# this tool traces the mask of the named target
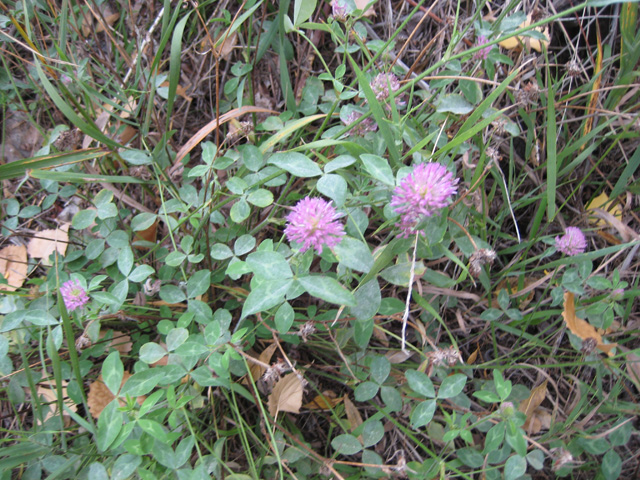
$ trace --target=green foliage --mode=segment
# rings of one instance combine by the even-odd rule
[[[588,62],[602,57],[602,67],[587,65],[572,77],[556,44],[536,54],[527,43],[545,36],[534,29],[584,9],[583,4],[523,26],[528,14],[515,3],[499,7],[491,21],[483,18],[481,5],[459,12],[447,26],[419,13],[425,2],[390,18],[392,32],[381,29],[351,0],[343,0],[347,13],[337,15],[327,1],[209,2],[157,9],[154,18],[124,9],[110,16],[105,4],[10,3],[0,18],[11,56],[1,60],[0,98],[5,118],[23,113],[44,136],[37,149],[0,165],[4,187],[2,234],[12,250],[2,250],[2,280],[10,289],[0,299],[0,369],[3,409],[13,421],[3,424],[2,478],[190,479],[219,478],[387,478],[528,478],[533,475],[626,478],[625,451],[635,445],[637,335],[638,279],[632,269],[638,229],[633,200],[640,150],[628,146],[639,137],[630,119],[639,101],[632,88],[638,56],[637,7],[624,4],[614,50],[580,42],[565,49]],[[403,238],[401,213],[391,199],[417,164],[439,162],[458,180],[456,196],[417,220],[418,234]],[[341,230],[338,243],[319,249],[295,243],[285,232],[290,212],[306,197],[329,199]],[[576,295],[575,315],[618,344],[610,357],[577,334],[566,319],[565,292]],[[571,258],[559,255],[553,238],[569,225],[586,227],[588,250]],[[629,196],[621,218],[612,209],[602,224],[589,221],[583,207],[604,190],[614,202]],[[30,239],[62,225],[69,227],[67,248],[34,256]],[[85,306],[71,311],[59,287],[75,280],[90,298]],[[411,33],[420,17],[444,39],[427,45]],[[428,184],[416,186],[416,211],[439,193]],[[58,140],[69,127],[79,128],[81,140],[67,150]],[[496,45],[513,36],[528,50],[523,55]],[[310,232],[322,239],[322,217],[306,216]],[[602,84],[579,76],[595,67]],[[24,245],[31,247],[28,256],[9,258]],[[542,379],[554,385],[536,399]],[[3,132],[3,145],[9,145],[14,132]],[[386,4],[370,2],[382,14]]]

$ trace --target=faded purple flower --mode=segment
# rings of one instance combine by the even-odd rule
[[[336,20],[344,22],[348,15],[348,6],[344,0],[333,0],[331,4],[332,8],[332,15]]]
[[[364,136],[368,132],[373,132],[377,130],[378,126],[374,119],[370,115],[349,131],[349,135],[357,135]],[[342,121],[346,126],[350,126],[359,120],[363,115],[361,112],[354,110],[345,117]]]
[[[445,166],[439,163],[423,163],[415,167],[412,173],[406,176],[394,191],[390,205],[396,213],[401,215],[400,221],[397,225],[402,231],[400,236],[406,238],[418,232],[417,228],[421,221],[432,215],[438,210],[447,206],[451,197],[457,193],[457,184],[459,179],[453,177],[452,173],[447,170]]]
[[[400,83],[397,77],[392,73],[379,73],[373,80],[370,85],[377,99],[380,101],[387,99],[390,95],[390,92],[396,92],[400,87]]]
[[[570,256],[577,255],[585,252],[587,245],[586,239],[581,230],[577,227],[567,227],[563,236],[557,236],[555,240],[556,248],[563,253]]]
[[[474,53],[474,59],[479,60],[486,60],[488,57],[490,51],[492,50],[493,46],[488,46]],[[481,46],[487,43],[488,39],[484,35],[480,35],[477,39],[476,46]]]
[[[82,307],[89,302],[89,298],[85,290],[81,286],[77,280],[69,280],[60,287],[60,292],[63,298],[66,307],[69,312]]]
[[[322,253],[323,246],[333,247],[341,241],[341,237],[345,234],[343,225],[337,221],[338,214],[332,204],[320,198],[305,197],[297,203],[291,212],[287,216],[287,226],[284,231],[288,241],[302,244],[301,253],[312,247],[317,250],[318,254]]]

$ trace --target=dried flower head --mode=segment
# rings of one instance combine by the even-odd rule
[[[430,163],[426,164],[420,164],[414,168],[413,172],[405,177],[400,184],[394,191],[390,205],[396,213],[401,215],[400,221],[397,225],[402,231],[400,236],[405,238],[418,232],[417,227],[426,217],[430,217],[440,209],[448,205],[451,197],[457,192],[457,184],[459,179],[453,177],[452,173],[447,170],[445,166],[439,163]]]
[[[470,274],[474,277],[478,277],[481,272],[481,267],[484,265],[492,265],[497,256],[496,252],[490,249],[478,249],[471,255],[469,263],[469,270]]]
[[[60,287],[60,292],[63,298],[66,307],[69,312],[82,307],[89,302],[89,298],[85,290],[81,286],[77,280],[69,280]]]
[[[575,77],[580,76],[582,72],[580,64],[576,59],[571,60],[565,64],[565,68],[567,73],[570,77]]]
[[[473,58],[477,60],[487,60],[489,53],[493,47],[491,46],[487,46],[476,52],[475,53]],[[487,44],[488,40],[484,35],[480,35],[477,39],[476,46],[481,46]]]
[[[331,2],[332,10],[332,14],[335,19],[339,21],[343,22],[348,18],[349,10],[346,1],[342,0],[334,0]]]
[[[363,120],[349,131],[349,135],[356,135],[363,136],[369,132],[374,132],[377,130],[378,126],[374,119],[370,116]],[[354,110],[348,114],[342,121],[347,127],[357,122],[363,115],[361,112]]]
[[[588,355],[593,352],[593,351],[597,346],[598,343],[597,339],[592,337],[587,337],[589,338],[584,339],[582,343],[581,352],[586,355]]]
[[[380,73],[373,80],[370,85],[375,95],[377,100],[381,101],[389,98],[391,92],[396,92],[400,87],[400,82],[394,73]]]
[[[315,333],[316,329],[316,328],[313,321],[309,320],[304,324],[302,325],[297,333],[300,336],[304,343],[308,342],[308,337],[314,333]]]
[[[323,246],[331,248],[338,244],[345,233],[343,225],[337,221],[338,214],[332,204],[323,199],[307,197],[299,201],[287,217],[287,226],[284,232],[289,241],[303,244],[299,251],[303,252],[312,247],[317,250],[318,254],[322,254]]]
[[[563,253],[570,256],[581,254],[585,252],[587,245],[586,239],[581,230],[577,227],[566,227],[565,233],[562,237],[558,236],[556,237],[555,242],[556,248]]]
[[[563,466],[574,463],[574,458],[571,453],[567,450],[560,447],[558,447],[551,450],[553,452],[554,460],[552,468],[554,472],[562,468]]]

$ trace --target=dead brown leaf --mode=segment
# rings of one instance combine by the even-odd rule
[[[342,402],[345,397],[339,397],[332,391],[328,390],[323,392],[315,397],[308,403],[302,406],[305,408],[311,410],[329,410],[333,408],[337,405]]]
[[[635,385],[638,390],[640,390],[640,357],[633,353],[627,353],[626,358],[626,367],[627,373]]]
[[[97,380],[90,384],[87,401],[91,415],[97,419],[100,415],[106,406],[114,400],[115,396],[106,386],[103,382],[101,374]],[[128,371],[124,371],[121,386],[122,387],[131,375]],[[139,405],[143,403],[147,396],[139,396],[136,400]],[[118,400],[121,406],[125,406],[126,403],[124,399],[120,398]]]
[[[61,255],[65,254],[68,244],[68,234],[69,224],[64,224],[58,229],[53,229],[41,231],[36,233],[35,237],[30,240],[27,249],[28,254],[33,258],[38,258],[43,259],[43,265],[52,265],[48,257],[56,251]]]
[[[176,88],[176,94],[180,96],[186,100],[186,101],[190,102],[194,99],[193,98],[187,95],[186,90],[182,85],[178,84]],[[165,81],[159,86],[163,87],[167,87],[168,88],[170,84],[169,81]]]
[[[566,292],[564,295],[564,310],[562,314],[563,317],[567,326],[571,332],[583,340],[591,339],[595,339],[597,343],[597,348],[610,356],[613,356],[612,349],[618,345],[614,343],[610,344],[604,344],[602,337],[593,326],[584,320],[576,317],[574,295],[570,292]]]
[[[279,412],[299,413],[300,408],[302,405],[302,399],[304,388],[302,379],[295,373],[291,373],[279,379],[268,399],[268,405],[269,413],[275,418]]]
[[[372,1],[370,0],[354,0],[355,2],[356,8],[362,10]],[[363,14],[363,16],[368,17],[377,15],[376,14],[372,4],[372,6],[367,9]]]
[[[157,238],[157,228],[159,223],[157,219],[151,226],[144,230],[138,231],[135,232],[135,236],[134,240],[140,240],[155,243]],[[141,250],[149,250],[149,247],[144,246],[140,245],[136,245],[135,248]]]
[[[510,297],[518,296],[517,293],[521,290],[518,288],[519,282],[518,277],[508,277],[499,282],[494,291],[494,299],[491,299],[490,304],[491,308],[499,308],[497,300],[499,294],[501,290],[506,290]],[[520,309],[525,309],[529,303],[533,300],[535,293],[532,289],[528,294],[521,299],[519,305]],[[536,279],[525,278],[524,283],[523,290],[536,282]]]
[[[534,388],[531,392],[528,398],[522,401],[519,406],[519,411],[526,415],[526,420],[524,426],[525,429],[531,433],[538,433],[531,430],[532,420],[534,418],[534,414],[546,397],[548,380],[545,380],[542,384]]]
[[[523,427],[529,435],[534,435],[539,433],[543,429],[547,430],[551,428],[552,415],[548,411],[548,410],[542,407],[537,407],[532,413],[531,417],[529,417]]]
[[[0,291],[14,291],[22,286],[27,277],[28,266],[27,261],[27,247],[19,245],[11,245],[0,250],[0,272],[9,284],[0,284]]]

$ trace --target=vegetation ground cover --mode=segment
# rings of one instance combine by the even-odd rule
[[[0,401],[0,478],[175,479],[246,478],[574,478],[633,479],[640,474],[638,426],[640,371],[638,167],[640,163],[638,3],[597,0],[585,2],[430,2],[409,0],[243,0],[156,2],[23,0],[0,3],[2,137],[0,171],[3,189],[0,256]]]

